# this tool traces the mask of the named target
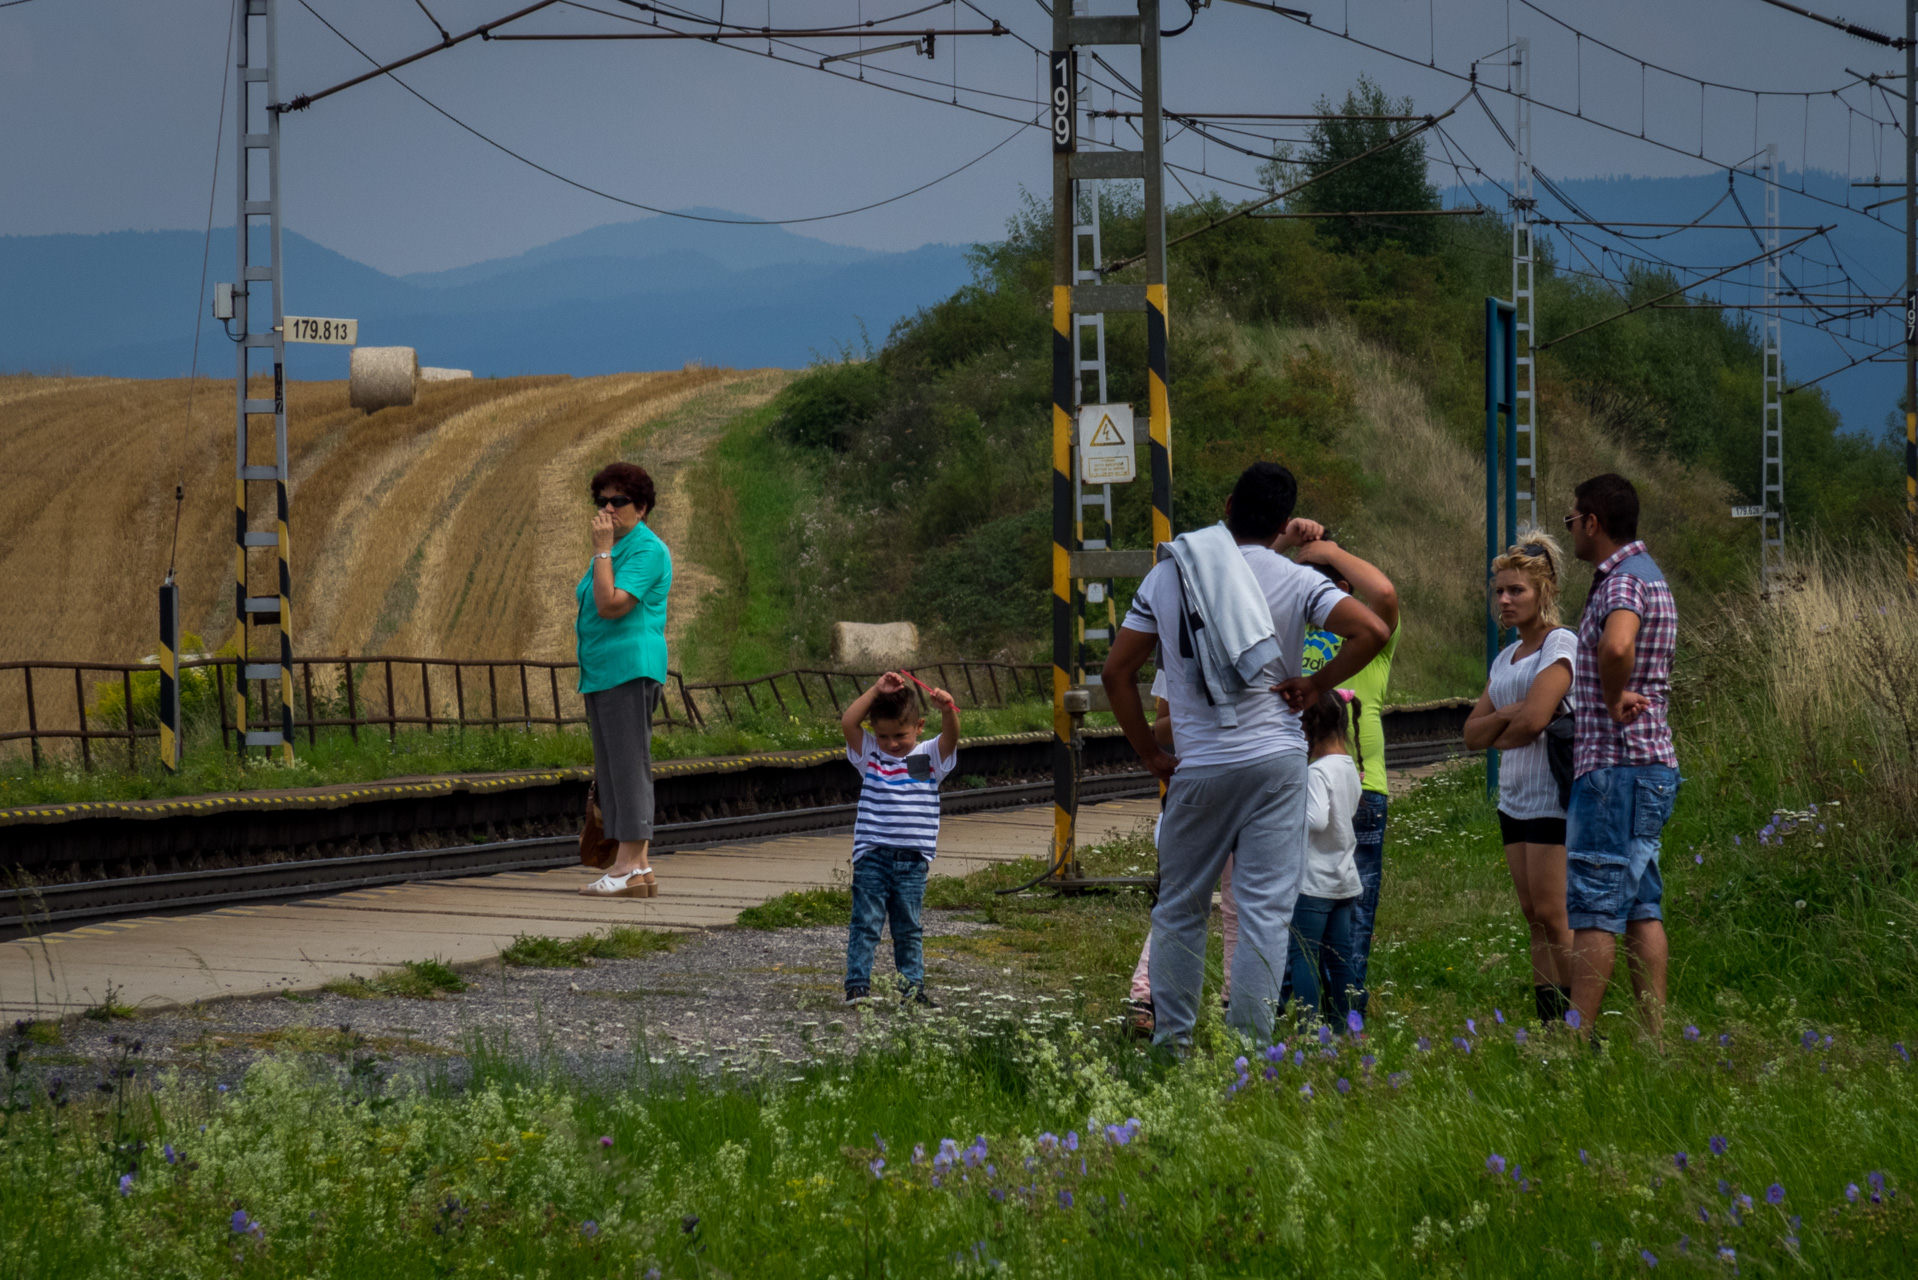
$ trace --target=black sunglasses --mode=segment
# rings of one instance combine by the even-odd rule
[[[614,509],[622,509],[633,504],[633,499],[624,495],[610,494],[594,499],[595,508],[611,505]]]

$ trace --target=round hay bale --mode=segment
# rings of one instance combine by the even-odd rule
[[[349,401],[351,407],[373,412],[387,407],[408,406],[415,404],[420,371],[415,349],[407,347],[358,347],[352,350],[350,359]]]
[[[464,380],[469,380],[473,378],[472,370],[422,366],[419,371],[419,379],[423,382],[434,382]]]
[[[832,660],[839,666],[855,670],[891,669],[915,662],[919,637],[916,626],[909,622],[874,624],[835,622],[832,629]]]

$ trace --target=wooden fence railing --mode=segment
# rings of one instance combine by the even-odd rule
[[[343,656],[294,660],[294,734],[314,743],[321,729],[345,728],[357,742],[361,730],[385,728],[392,740],[405,728],[558,728],[585,723],[584,701],[575,689],[576,662]],[[157,740],[158,670],[151,664],[0,662],[0,726],[0,746],[25,741],[36,769],[53,748],[77,744],[79,764],[92,771],[96,754],[125,750],[128,768],[138,768],[140,741]],[[837,714],[879,674],[797,668],[751,679],[692,683],[672,671],[653,723],[660,728],[702,728],[763,712]],[[240,658],[218,657],[182,661],[179,680],[189,728],[217,724],[224,748],[233,748],[235,732],[279,726],[279,680],[253,681],[244,725],[238,723],[235,692]],[[1040,664],[956,661],[917,666],[915,673],[952,691],[963,707],[1002,706],[1017,698],[1045,698],[1047,666]]]

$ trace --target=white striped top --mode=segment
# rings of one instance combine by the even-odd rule
[[[895,757],[880,750],[872,733],[866,731],[859,752],[848,749],[847,758],[861,773],[862,785],[855,824],[853,860],[880,846],[918,850],[929,862],[936,854],[940,817],[939,785],[957,766],[957,751],[942,757],[936,736],[918,743],[905,757]]]
[[[1499,752],[1499,809],[1512,819],[1564,818],[1566,810],[1559,804],[1557,783],[1551,772],[1545,736],[1542,732],[1531,744]],[[1539,649],[1522,660],[1515,657],[1520,641],[1508,646],[1495,658],[1489,680],[1490,698],[1494,708],[1525,700],[1535,679],[1556,663],[1563,662],[1575,675],[1578,652],[1577,635],[1568,628],[1558,627],[1547,634]]]

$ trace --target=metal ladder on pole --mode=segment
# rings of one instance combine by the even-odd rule
[[[1517,380],[1513,411],[1514,443],[1513,473],[1520,528],[1538,527],[1537,504],[1539,486],[1537,380],[1532,348],[1535,325],[1533,214],[1536,208],[1531,157],[1530,38],[1518,37],[1512,61],[1514,80],[1516,173],[1513,200],[1513,295]]]
[[[250,747],[279,747],[286,762],[293,762],[293,700],[291,590],[288,529],[288,437],[286,412],[282,235],[280,209],[280,101],[277,89],[277,0],[242,0],[236,43],[238,79],[236,243],[238,276],[234,291],[236,337],[236,616],[240,654],[236,682],[240,754]],[[249,485],[273,484],[277,517],[271,530],[249,529]],[[271,398],[256,398],[250,393],[256,358],[271,365]],[[254,728],[247,688],[252,682],[261,689],[260,724],[279,726]],[[255,594],[254,583],[267,575],[264,551],[276,553],[271,591]],[[255,650],[272,646],[268,630],[277,631],[277,660],[255,661]],[[279,714],[273,718],[265,683],[278,680]],[[271,418],[271,452],[266,448],[267,419]]]
[[[1105,404],[1107,395],[1104,313],[1074,314],[1072,322],[1075,363],[1075,409],[1086,403]],[[1100,683],[1100,676],[1083,672],[1091,663],[1090,643],[1110,643],[1116,631],[1116,611],[1110,580],[1075,580],[1078,610],[1081,669],[1077,674],[1079,682],[1088,686]],[[1095,180],[1075,181],[1074,205],[1087,219],[1085,223],[1074,222],[1074,285],[1102,283],[1102,248],[1100,218],[1100,183]],[[1110,547],[1113,526],[1112,485],[1085,485],[1078,476],[1078,450],[1073,450],[1074,487],[1078,504],[1078,545],[1085,550],[1103,550]],[[1105,626],[1088,626],[1085,607],[1105,605]],[[1097,537],[1085,537],[1085,511],[1096,511]],[[1086,395],[1088,377],[1095,384],[1092,396]]]
[[[1763,366],[1761,493],[1761,586],[1768,593],[1776,587],[1785,569],[1783,536],[1782,363],[1782,319],[1778,308],[1782,268],[1779,255],[1780,193],[1776,143],[1768,144],[1765,154],[1765,234]]]

